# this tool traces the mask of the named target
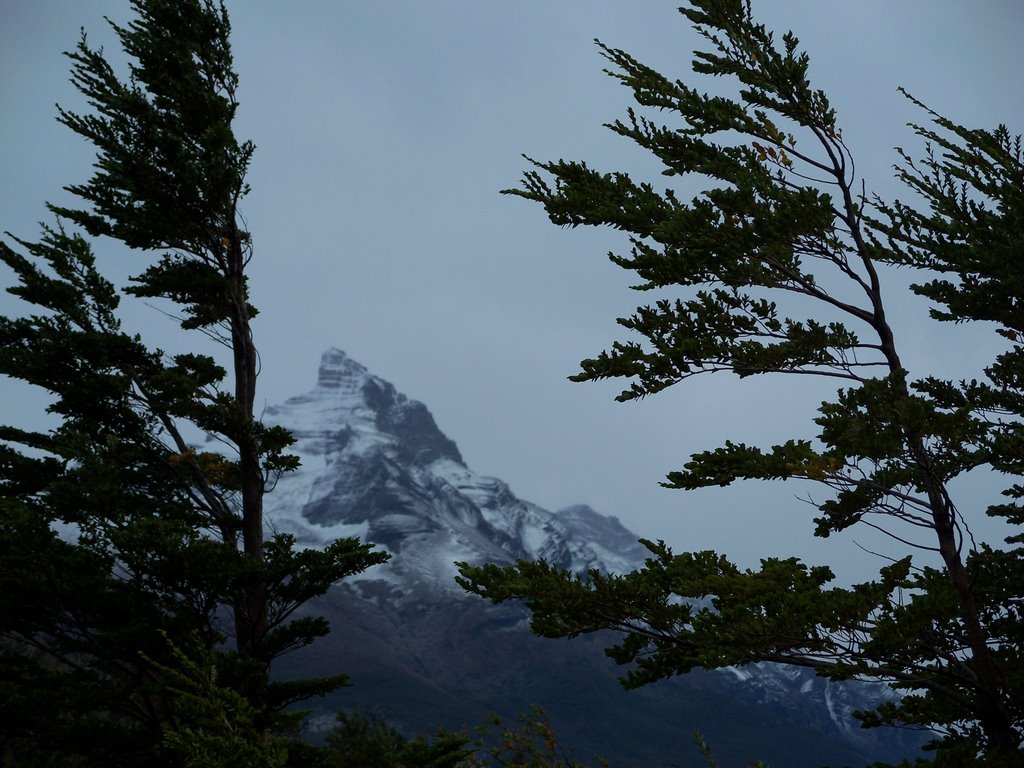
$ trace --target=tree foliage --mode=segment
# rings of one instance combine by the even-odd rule
[[[327,768],[466,768],[475,764],[470,739],[466,736],[441,731],[432,738],[421,735],[413,739],[406,738],[379,712],[371,709],[337,712],[337,724],[327,735],[323,753],[323,765]]]
[[[476,728],[477,738],[440,730],[431,738],[421,734],[413,739],[406,738],[378,710],[358,709],[338,712],[336,725],[328,732],[318,765],[333,768],[585,768],[559,740],[547,715],[540,707],[533,706],[529,713],[521,714],[514,725],[504,724],[496,714],[487,723]],[[708,748],[699,740],[699,749],[707,764],[714,767]],[[595,766],[607,768],[607,762],[597,757]]]
[[[88,113],[59,110],[59,121],[93,144],[98,154],[91,179],[68,187],[83,207],[49,207],[56,218],[35,242],[14,237],[0,245],[0,258],[15,275],[10,291],[30,308],[24,316],[0,318],[0,372],[49,392],[58,425],[47,432],[0,426],[0,753],[19,764],[74,765],[150,765],[191,763],[172,742],[186,738],[206,750],[181,706],[234,719],[224,727],[240,743],[285,729],[295,718],[282,712],[287,705],[343,685],[344,676],[312,681],[272,682],[267,672],[273,659],[328,632],[325,619],[295,615],[300,606],[339,579],[387,558],[354,539],[339,540],[322,551],[298,550],[286,534],[264,540],[263,498],[280,474],[298,466],[287,430],[263,425],[253,414],[259,362],[252,331],[246,271],[254,246],[239,213],[253,144],[236,140],[232,125],[238,107],[226,9],[212,0],[132,0],[135,18],[124,27],[111,24],[129,63],[126,77],[84,35],[70,56],[73,83],[89,103]],[[164,354],[122,327],[118,307],[124,294],[162,302],[178,313],[183,330],[211,338],[227,349],[228,366],[202,353]],[[98,237],[136,251],[143,266],[123,292],[102,275],[92,244]],[[216,686],[205,699],[181,687],[203,670],[216,670]],[[202,451],[187,436],[203,432],[222,447]],[[276,765],[281,755],[268,747],[264,755]]]
[[[642,569],[620,576],[569,573],[539,561],[506,568],[461,566],[464,587],[496,602],[522,598],[533,612],[533,631],[554,638],[613,628],[625,636],[607,652],[619,663],[633,665],[623,681],[629,687],[691,670],[766,661],[809,667],[833,679],[863,678],[889,682],[904,693],[902,700],[861,716],[867,725],[902,724],[936,731],[939,761],[982,755],[993,761],[1020,761],[1022,726],[1022,599],[1024,584],[1019,532],[1001,549],[973,540],[968,520],[987,513],[1019,527],[1024,486],[1014,482],[1006,491],[1007,502],[984,509],[950,491],[952,480],[977,467],[1020,476],[1023,369],[1020,264],[1024,254],[1024,176],[1020,140],[1006,129],[966,129],[915,102],[928,119],[912,130],[925,142],[923,157],[903,152],[895,173],[913,195],[913,204],[868,196],[827,95],[809,84],[809,61],[792,32],[776,41],[743,0],[693,0],[682,11],[709,44],[694,54],[693,72],[737,82],[738,97],[709,96],[684,81],[668,79],[623,51],[598,43],[614,77],[630,90],[638,107],[607,127],[656,156],[669,180],[701,179],[707,188],[687,202],[679,191],[572,161],[536,162],[511,194],[540,203],[556,225],[610,227],[628,236],[629,249],[609,258],[638,277],[637,290],[664,293],[619,322],[632,336],[583,364],[577,382],[616,377],[629,381],[618,400],[642,399],[699,374],[727,371],[743,378],[772,374],[829,377],[843,387],[819,408],[817,441],[795,439],[765,448],[733,442],[693,455],[664,485],[685,490],[749,480],[800,480],[828,491],[817,506],[814,533],[825,537],[866,525],[888,533],[907,553],[882,568],[876,581],[836,588],[830,568],[770,557],[756,570],[741,569],[716,552],[674,554],[662,543],[646,542],[652,554]],[[912,291],[932,301],[935,321],[991,323],[1009,346],[970,382],[915,376],[903,365],[883,300],[882,280],[894,265],[922,275]]]

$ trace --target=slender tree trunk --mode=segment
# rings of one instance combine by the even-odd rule
[[[999,671],[989,650],[987,636],[982,625],[973,593],[956,540],[954,513],[944,483],[935,475],[930,454],[920,436],[907,434],[906,444],[923,477],[939,551],[948,577],[958,597],[959,613],[966,632],[977,679],[977,694],[976,715],[988,739],[997,752],[1010,753],[1018,748],[1019,740],[1003,695]],[[844,196],[845,219],[870,280],[870,297],[873,307],[873,324],[891,374],[902,371],[902,364],[896,349],[893,332],[886,319],[877,270],[860,228],[851,189],[840,174],[840,185]],[[900,395],[909,399],[911,393],[905,388]]]
[[[1014,729],[1012,719],[1003,696],[999,670],[989,650],[987,636],[982,625],[970,582],[956,540],[954,513],[943,485],[932,473],[930,459],[921,441],[916,438],[911,445],[915,460],[925,474],[925,486],[931,508],[933,523],[941,556],[949,579],[957,594],[961,619],[964,624],[977,678],[977,716],[986,735],[997,753],[1011,753],[1018,748],[1019,740]]]
[[[250,324],[244,275],[244,254],[241,233],[233,220],[227,237],[229,250],[229,281],[232,298],[231,336],[236,399],[240,427],[238,439],[240,484],[242,512],[241,531],[244,556],[258,563],[262,562],[264,541],[263,518],[264,480],[260,463],[259,447],[253,429],[258,359]],[[246,655],[259,657],[258,646],[267,629],[267,590],[262,578],[255,573],[247,579],[240,602],[234,609],[238,650]]]

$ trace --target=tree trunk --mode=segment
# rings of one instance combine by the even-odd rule
[[[263,522],[264,480],[260,463],[260,453],[253,427],[258,359],[251,329],[244,275],[244,256],[242,238],[236,222],[232,221],[227,237],[229,250],[229,281],[232,301],[231,332],[236,402],[240,427],[238,438],[240,485],[242,512],[242,543],[244,556],[262,564],[264,539]],[[240,602],[234,609],[238,648],[241,653],[253,657],[259,657],[259,645],[267,629],[267,589],[257,569],[246,580]]]
[[[911,446],[915,460],[922,469],[940,553],[949,579],[957,593],[961,618],[965,628],[977,678],[978,697],[976,711],[980,724],[997,754],[1014,752],[1018,747],[1019,740],[1013,726],[1012,719],[1003,696],[999,670],[989,650],[987,637],[982,625],[973,593],[956,540],[954,514],[943,485],[933,474],[928,455],[921,440],[915,439]]]

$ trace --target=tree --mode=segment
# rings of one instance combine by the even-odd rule
[[[1021,760],[1024,567],[1018,532],[1002,550],[972,540],[968,518],[984,513],[1021,525],[1023,485],[1011,485],[1007,503],[983,510],[951,493],[950,481],[975,467],[1020,476],[1024,371],[1020,262],[1024,254],[1024,170],[1019,139],[1005,129],[966,129],[923,107],[930,123],[913,129],[927,144],[922,159],[905,152],[895,174],[917,197],[918,206],[868,197],[827,96],[808,82],[808,60],[792,32],[777,40],[752,18],[749,0],[693,0],[681,11],[711,45],[695,53],[694,72],[738,81],[739,98],[713,97],[656,72],[621,50],[598,45],[641,109],[607,127],[657,156],[668,178],[701,176],[710,183],[687,204],[673,189],[635,182],[626,173],[602,173],[579,162],[535,162],[513,195],[541,203],[555,225],[611,227],[629,234],[629,252],[610,259],[640,277],[639,291],[665,290],[683,298],[660,298],[617,322],[637,335],[582,363],[576,382],[622,376],[630,381],[619,401],[645,397],[700,374],[726,370],[744,378],[775,374],[827,377],[842,385],[835,399],[820,406],[817,441],[793,440],[764,449],[733,442],[695,455],[664,484],[681,490],[725,485],[741,479],[799,480],[825,489],[813,532],[823,538],[857,526],[877,527],[906,548],[906,556],[883,566],[877,580],[845,589],[832,586],[833,571],[794,559],[766,558],[758,570],[743,570],[715,552],[674,553],[657,541],[643,569],[621,576],[572,574],[539,561],[506,568],[460,566],[464,588],[495,601],[525,599],[537,634],[556,638],[611,628],[625,634],[607,653],[620,664],[634,664],[623,681],[627,688],[692,670],[765,661],[807,667],[835,680],[857,678],[887,681],[906,694],[899,702],[861,715],[866,725],[903,724],[937,731],[937,760],[960,764],[979,755],[1016,764]],[[912,377],[903,365],[882,297],[882,279],[891,265],[918,269],[925,277],[912,290],[932,301],[935,321],[993,323],[1010,347],[971,382]]]
[[[402,735],[381,713],[372,709],[337,712],[337,725],[326,735],[323,753],[324,768],[468,768],[476,764],[471,742],[467,736],[440,731],[431,739],[421,735],[411,740]]]
[[[237,141],[231,125],[238,107],[226,9],[212,0],[133,0],[134,21],[113,28],[130,64],[127,79],[84,36],[70,56],[73,82],[92,109],[82,114],[59,109],[59,121],[96,146],[95,173],[87,182],[66,187],[84,203],[82,208],[48,206],[57,219],[36,242],[0,243],[0,258],[16,276],[10,292],[31,306],[33,315],[0,318],[0,373],[48,391],[59,425],[48,432],[0,427],[0,721],[4,756],[21,764],[156,765],[184,760],[165,737],[189,727],[172,670],[213,669],[225,701],[245,701],[243,725],[256,738],[282,729],[295,718],[282,714],[286,705],[340,686],[345,678],[272,683],[267,672],[273,659],[328,632],[326,619],[295,615],[300,606],[339,579],[387,559],[355,539],[339,540],[322,551],[296,550],[289,535],[264,539],[263,498],[279,475],[297,466],[287,430],[262,425],[254,413],[258,364],[245,271],[254,250],[239,213],[253,144]],[[171,304],[184,331],[203,334],[226,347],[230,373],[206,353],[163,354],[121,327],[117,309],[123,294],[102,275],[87,236],[117,242],[148,257],[124,294]],[[224,450],[201,450],[189,442],[190,428],[218,439]]]

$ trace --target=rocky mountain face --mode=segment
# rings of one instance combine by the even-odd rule
[[[268,524],[275,530],[293,533],[301,546],[318,547],[334,539],[354,535],[392,553],[392,561],[338,584],[310,609],[331,619],[332,635],[285,660],[279,675],[350,674],[354,686],[312,706],[320,716],[311,722],[330,723],[330,712],[350,706],[375,706],[407,732],[478,725],[494,711],[511,723],[534,704],[544,707],[562,741],[583,761],[601,753],[614,766],[694,763],[691,735],[699,730],[712,745],[722,766],[745,765],[757,757],[784,766],[860,765],[905,755],[915,744],[890,731],[861,729],[849,713],[891,693],[880,687],[857,683],[834,685],[801,670],[762,665],[694,674],[625,693],[616,682],[617,667],[600,652],[608,638],[591,637],[565,641],[537,639],[528,632],[528,614],[521,606],[493,606],[462,591],[454,581],[456,561],[505,563],[540,557],[567,569],[623,572],[638,567],[648,552],[620,522],[581,504],[554,513],[516,497],[503,481],[475,474],[423,404],[409,399],[337,349],[324,353],[315,389],[267,410],[264,419],[291,429],[302,468],[282,478],[267,499]]]

